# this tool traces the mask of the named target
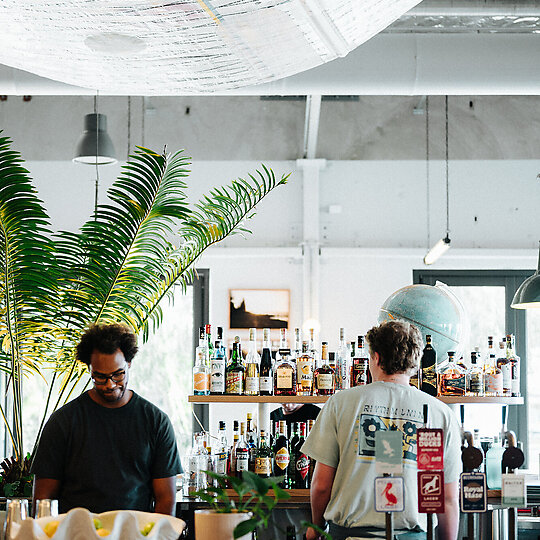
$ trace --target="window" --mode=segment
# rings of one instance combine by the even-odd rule
[[[533,471],[538,471],[538,453],[540,449],[540,431],[533,424],[529,424],[529,417],[535,418],[540,409],[540,392],[534,397],[528,395],[528,383],[531,379],[534,361],[528,362],[534,355],[539,356],[538,345],[531,342],[535,331],[538,336],[538,317],[534,318],[529,311],[511,309],[510,304],[515,292],[524,279],[530,276],[531,271],[475,270],[414,270],[413,275],[413,282],[433,285],[438,281],[444,282],[461,300],[469,316],[470,328],[470,335],[466,338],[465,351],[474,350],[474,346],[480,346],[483,352],[486,348],[487,335],[493,335],[495,347],[503,335],[510,333],[516,335],[516,352],[521,358],[521,393],[525,398],[525,405],[513,405],[508,407],[508,428],[516,432],[518,438],[523,444],[526,457],[525,465]],[[465,410],[465,429],[470,430],[479,427],[481,435],[492,435],[500,431],[502,418],[500,405],[468,405]],[[535,373],[540,374],[538,369]]]

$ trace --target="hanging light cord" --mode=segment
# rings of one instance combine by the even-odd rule
[[[131,151],[131,96],[128,96],[128,108],[127,115],[128,113],[127,130],[127,157],[126,161],[129,161],[129,159]]]
[[[95,164],[96,172],[95,189],[94,212],[94,218],[97,222],[97,209],[98,205],[99,185],[99,167],[98,163],[99,149],[99,127],[98,104],[98,97],[99,91],[96,91],[96,95],[94,97],[94,113],[96,116],[96,155]]]
[[[446,152],[446,209],[446,235],[448,239],[450,231],[449,222],[449,148],[448,125],[448,96],[445,96],[445,134],[446,142],[445,140]]]
[[[429,149],[429,96],[426,96],[425,110],[426,114],[426,197],[427,239],[427,249],[429,249],[431,245],[430,230],[430,184]]]

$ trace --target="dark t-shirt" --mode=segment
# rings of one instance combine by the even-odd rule
[[[168,416],[153,404],[134,393],[127,404],[119,408],[107,408],[97,404],[86,392],[53,413],[45,426],[40,440],[32,470],[37,477],[60,480],[59,510],[63,513],[74,507],[83,507],[95,513],[123,509],[152,511],[153,505],[152,479],[172,477],[182,472],[173,429]]]
[[[315,405],[311,404],[304,404],[303,406],[289,414],[284,414],[282,406],[270,413],[270,418],[273,426],[276,421],[286,420],[289,434],[291,431],[291,425],[296,422],[306,422],[311,419],[315,420],[321,409]]]

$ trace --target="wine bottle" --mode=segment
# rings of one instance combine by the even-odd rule
[[[263,331],[263,346],[259,372],[259,381],[260,395],[272,395],[273,391],[273,368],[270,347],[270,330],[266,327]]]
[[[249,333],[248,351],[245,363],[245,384],[244,395],[259,395],[259,369],[260,357],[256,347],[256,328],[250,328]]]

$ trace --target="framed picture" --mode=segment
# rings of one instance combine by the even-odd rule
[[[282,289],[231,289],[229,292],[229,303],[230,307],[229,326],[231,329],[264,328],[288,328],[289,322],[290,296],[290,291]]]

